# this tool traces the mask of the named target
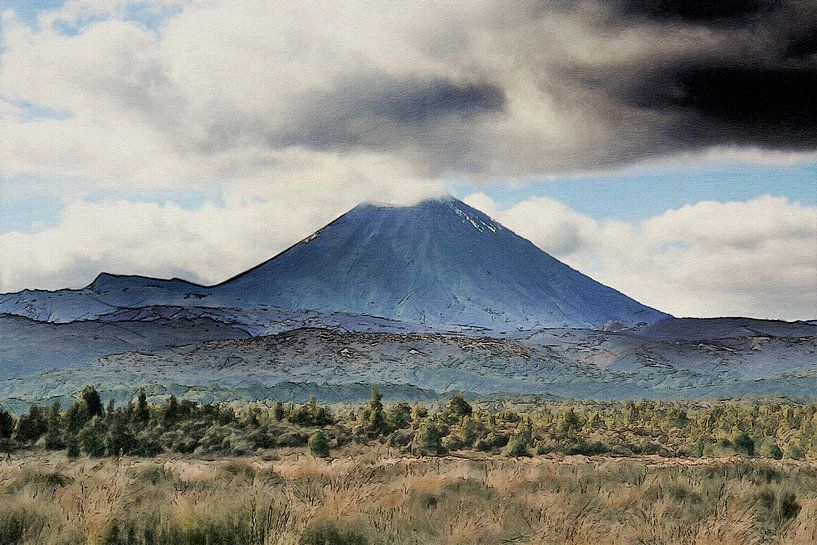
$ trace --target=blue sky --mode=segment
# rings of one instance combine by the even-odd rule
[[[700,201],[745,201],[765,195],[780,196],[807,206],[817,206],[817,165],[806,164],[782,166],[733,163],[719,163],[683,169],[673,166],[661,169],[655,167],[633,168],[614,173],[559,177],[541,181],[530,181],[478,187],[502,208],[508,208],[529,198],[545,197],[560,201],[576,211],[599,220],[609,219],[635,222]],[[51,180],[35,180],[19,177],[0,180],[0,195],[4,198],[3,213],[0,217],[0,232],[13,231],[34,232],[57,224],[66,198],[61,192],[61,185]],[[97,188],[74,183],[73,192],[81,191],[89,201],[122,200],[131,202],[174,203],[186,209],[194,209],[207,202],[224,204],[218,188],[203,187],[127,189],[123,188],[101,190]],[[451,183],[451,191],[456,197],[464,198],[476,191],[474,185]],[[24,191],[13,191],[19,187],[25,187]]]
[[[810,164],[782,166],[730,163],[717,163],[681,169],[677,166],[634,168],[615,173],[559,177],[537,182],[486,187],[483,191],[504,209],[520,201],[536,197],[548,197],[559,201],[582,213],[597,219],[613,219],[629,221],[639,221],[666,211],[701,201],[744,201],[764,195],[780,196],[807,206],[817,206],[817,165]],[[470,187],[456,189],[457,196],[465,197],[474,190]]]

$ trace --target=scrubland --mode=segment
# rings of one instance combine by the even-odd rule
[[[300,405],[279,402],[203,405],[173,398],[148,401],[143,394],[124,407],[106,406],[90,386],[64,412],[57,404],[46,410],[35,407],[21,416],[0,411],[0,449],[7,453],[0,463],[0,545],[251,545],[501,544],[812,544],[817,541],[817,405],[784,400],[744,400],[717,402],[577,402],[501,401],[473,404],[459,396],[430,407],[400,403],[384,406],[376,389],[365,406],[320,406],[315,399]]]
[[[68,459],[61,453],[27,453],[0,464],[0,544],[143,544],[166,545],[205,544],[483,544],[516,543],[545,544],[809,544],[817,542],[817,467],[811,462],[749,460],[736,458],[666,459],[655,456],[624,458],[570,456],[515,458],[493,455],[427,457],[395,456],[385,445],[363,449],[354,446],[330,460],[291,449],[273,460],[251,457],[204,460],[191,457]]]

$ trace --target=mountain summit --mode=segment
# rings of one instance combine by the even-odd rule
[[[454,198],[427,200],[410,207],[395,207],[366,204],[357,207],[275,257],[234,278],[210,289],[214,292],[233,299],[279,307],[363,314],[416,323],[476,326],[497,329],[541,327],[600,327],[612,320],[626,323],[653,322],[668,316],[643,305],[565,265],[479,211]]]

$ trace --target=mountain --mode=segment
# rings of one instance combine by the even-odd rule
[[[262,307],[378,317],[426,326],[466,326],[501,331],[547,327],[601,327],[610,322],[621,324],[652,323],[668,317],[572,269],[477,210],[453,198],[427,200],[409,208],[362,204],[277,256],[219,285],[206,287],[176,279],[170,280],[103,274],[83,290],[28,291],[0,296],[0,312],[25,316],[38,320],[66,322],[115,314],[122,309],[169,306],[248,309]]]
[[[641,304],[563,264],[481,212],[453,198],[424,201],[413,207],[392,207],[367,204],[358,207],[272,259],[214,288],[215,292],[228,297],[280,307],[345,312],[378,316],[414,323],[464,325],[503,330],[536,327],[599,327],[612,320],[627,323],[654,322],[667,316]]]

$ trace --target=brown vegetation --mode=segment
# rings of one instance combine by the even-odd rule
[[[0,465],[0,544],[118,544],[189,545],[296,544],[311,545],[528,543],[533,544],[792,544],[817,542],[817,467],[807,462],[643,458],[634,460],[576,456],[518,458],[489,455],[426,458],[390,456],[387,447],[352,449],[332,461],[291,450],[278,460],[235,458],[208,461],[193,459],[66,459],[63,454],[31,454]]]

